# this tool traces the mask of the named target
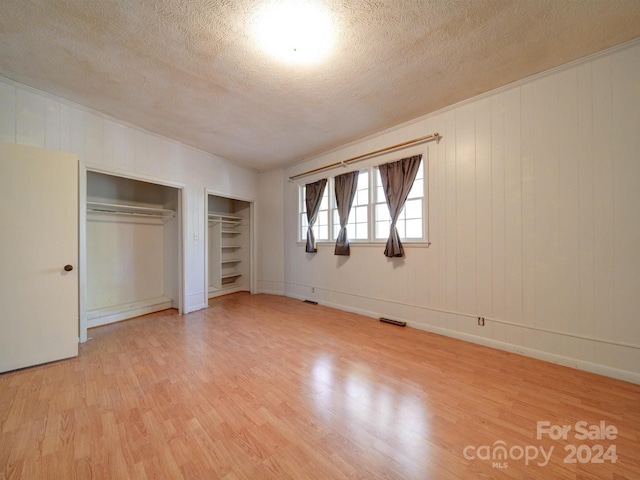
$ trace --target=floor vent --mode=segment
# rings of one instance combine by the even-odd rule
[[[392,319],[381,317],[379,320],[382,322],[391,324],[404,327],[405,325],[406,327],[406,322],[404,321],[400,321]]]
[[[310,300],[309,300],[306,299],[302,302],[314,305],[317,305],[318,303],[318,302]]]

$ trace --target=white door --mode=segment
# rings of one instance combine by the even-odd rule
[[[0,143],[0,372],[7,371],[76,356],[78,352],[78,158],[73,154],[17,145]]]

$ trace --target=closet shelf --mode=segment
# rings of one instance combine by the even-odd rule
[[[242,224],[243,218],[238,216],[226,214],[218,213],[208,213],[208,222],[220,223],[223,225],[231,226],[233,228]]]
[[[88,213],[119,214],[123,215],[140,216],[160,218],[165,219],[172,218],[176,215],[174,210],[159,208],[138,206],[122,204],[116,204],[97,202],[91,202],[87,201],[86,205]]]
[[[239,263],[243,260],[239,259],[228,259],[226,260],[221,260],[221,264],[226,264]]]
[[[225,274],[220,277],[223,279],[227,279],[240,277],[242,275],[238,273],[232,273],[230,274]]]
[[[236,245],[223,245],[219,248],[224,249],[237,249],[241,248],[240,246]]]

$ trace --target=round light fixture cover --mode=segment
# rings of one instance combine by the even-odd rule
[[[281,1],[268,3],[258,10],[254,26],[254,36],[262,49],[279,60],[292,63],[308,64],[317,62],[326,56],[333,45],[335,33],[332,18],[329,12],[316,3],[304,1]]]

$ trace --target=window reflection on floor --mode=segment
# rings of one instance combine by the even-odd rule
[[[350,368],[343,365],[336,365],[330,354],[322,354],[317,357],[311,367],[310,376],[311,389],[317,418],[323,421],[326,427],[339,430],[341,425],[348,431],[352,438],[361,439],[364,447],[368,445],[367,440],[372,440],[374,449],[391,456],[400,463],[409,467],[419,468],[411,459],[416,453],[422,458],[429,455],[429,420],[425,407],[424,401],[415,385],[408,385],[405,392],[401,382],[395,379],[387,385],[379,378],[373,381],[374,369],[364,365],[354,365]]]

